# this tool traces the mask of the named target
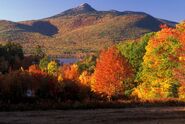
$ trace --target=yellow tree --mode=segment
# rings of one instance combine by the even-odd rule
[[[144,57],[143,68],[141,76],[141,81],[142,79],[141,85],[136,88],[135,93],[137,94],[139,98],[143,99],[164,98],[174,97],[178,97],[179,93],[178,92],[178,88],[184,84],[184,77],[185,71],[183,71],[185,66],[184,62],[183,61],[185,50],[185,39],[184,41],[185,33],[185,28],[184,23],[182,23],[178,25],[177,24],[176,28],[170,28],[166,26],[163,26],[161,31],[157,32],[153,38],[151,38],[146,48],[146,53]],[[180,88],[183,93],[184,88]]]
[[[47,69],[49,74],[55,74],[56,73],[58,69],[58,64],[54,61],[52,61],[48,63]]]
[[[82,73],[79,77],[79,79],[81,83],[82,84],[88,86],[92,85],[91,84],[91,75],[87,72],[89,71],[86,71],[82,72]]]

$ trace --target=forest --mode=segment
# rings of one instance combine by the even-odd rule
[[[41,47],[38,47],[33,55],[25,56],[22,48],[19,44],[10,42],[0,46],[0,103],[8,103],[12,104],[23,103],[36,103],[43,100],[48,102],[53,101],[58,103],[73,102],[77,101],[81,103],[98,101],[96,102],[106,102],[135,101],[139,102],[150,101],[167,102],[169,101],[184,102],[185,98],[185,69],[184,71],[185,63],[185,22],[181,22],[180,24],[177,24],[175,28],[168,27],[167,25],[161,25],[161,31],[146,34],[140,38],[132,40],[127,40],[113,45],[102,50],[98,53],[87,57],[77,63],[61,65],[41,51]]]

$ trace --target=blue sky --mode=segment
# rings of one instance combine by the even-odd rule
[[[148,13],[154,16],[155,17],[166,19],[174,21],[180,21],[185,20],[185,0],[0,0],[0,20],[5,19],[5,20],[18,21],[37,19],[39,19],[55,15],[67,9],[77,6],[82,3],[87,3],[89,4],[94,8],[98,10],[109,10],[113,9],[121,11],[129,10],[130,11],[140,11]]]

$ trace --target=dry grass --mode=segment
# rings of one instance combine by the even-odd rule
[[[84,124],[110,124],[114,123],[129,124],[136,124],[134,123],[141,124],[175,124],[173,123],[180,124],[184,124],[185,118],[185,109],[182,107],[157,107],[147,108],[139,107],[141,108],[137,108],[115,109],[106,109],[84,110],[72,110],[64,111],[66,110],[48,111],[38,111],[16,112],[4,112],[0,113],[0,123],[5,124],[24,124],[28,123],[39,124],[77,124],[75,123]]]
[[[80,102],[76,101],[72,101],[58,102],[54,100],[41,100],[23,103],[11,104],[13,103],[0,103],[0,111],[21,111],[40,110],[80,110],[99,109],[112,109],[129,108],[146,107],[144,108],[159,107],[180,107],[185,106],[185,102],[174,99],[167,99],[165,100],[155,100],[141,101],[125,100],[127,101],[122,100],[116,101],[109,101],[111,102],[105,101],[86,101]]]

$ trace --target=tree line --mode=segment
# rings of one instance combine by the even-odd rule
[[[90,56],[79,62],[67,65],[59,65],[56,61],[52,60],[44,54],[38,50],[37,51],[41,59],[35,64],[30,65],[27,69],[22,68],[18,70],[10,72],[0,76],[0,89],[1,99],[20,100],[28,96],[28,91],[30,91],[32,97],[42,99],[54,99],[58,101],[75,100],[83,101],[84,100],[115,100],[120,99],[124,100],[131,99],[149,100],[158,99],[174,98],[180,100],[184,100],[185,96],[185,76],[184,65],[185,59],[185,24],[183,21],[174,28],[167,27],[166,25],[161,26],[161,31],[147,34],[139,39],[129,41],[125,41],[100,51],[99,55]],[[8,44],[0,47],[1,52],[1,63],[6,60],[8,63],[8,68],[13,68],[17,57],[21,60],[23,56],[22,48],[18,45],[12,44]]]

